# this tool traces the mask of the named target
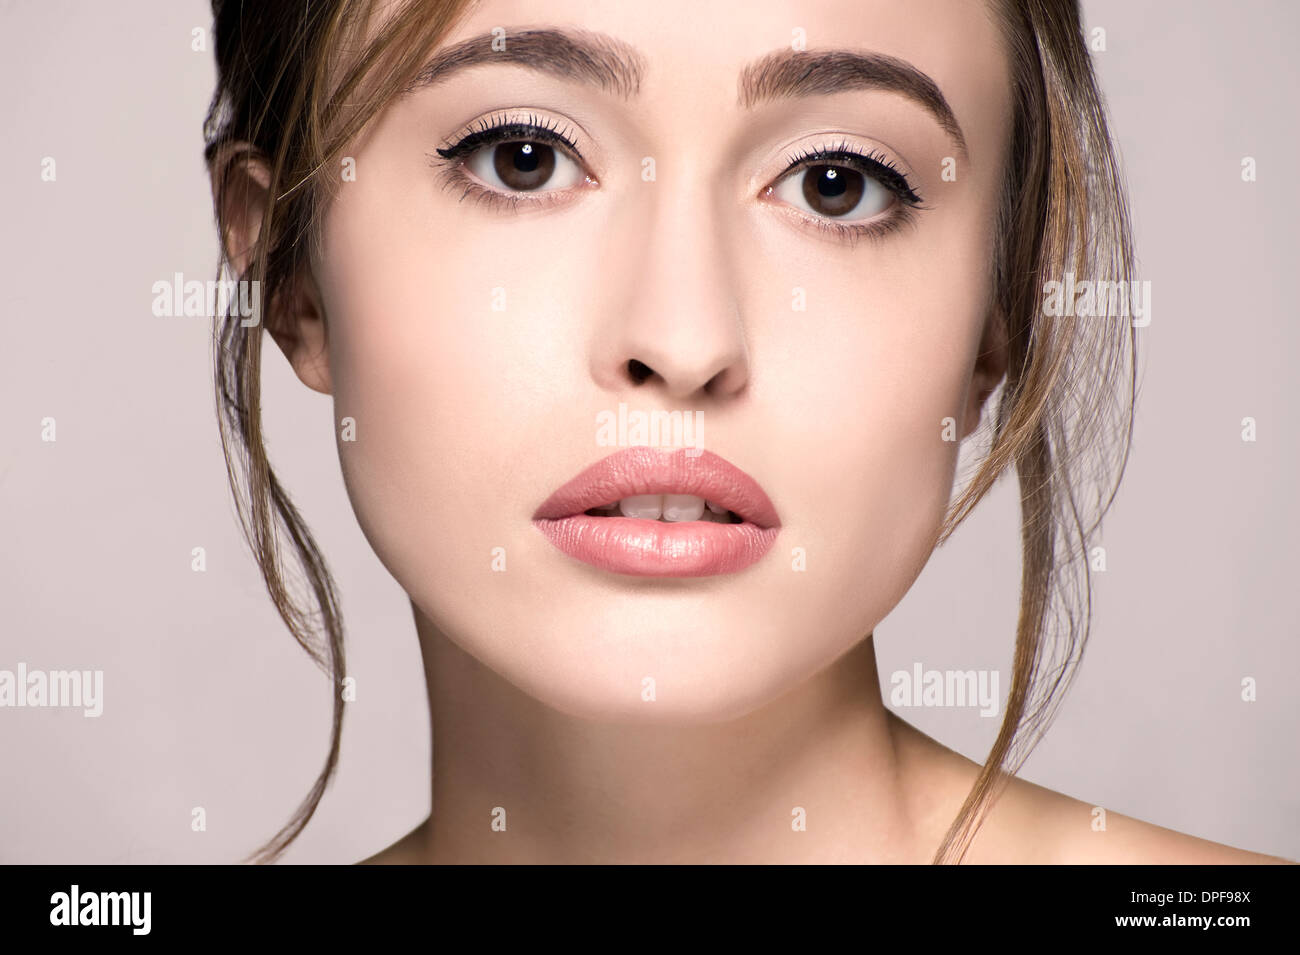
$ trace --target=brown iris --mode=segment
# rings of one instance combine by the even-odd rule
[[[493,149],[493,163],[495,171],[503,183],[512,190],[525,191],[534,189],[545,184],[554,172],[555,164],[555,152],[552,147],[535,142],[512,142],[499,144]]]
[[[827,216],[840,216],[853,210],[861,199],[864,189],[864,175],[856,171],[840,166],[819,165],[809,167],[804,174],[802,186],[803,195],[813,210]]]

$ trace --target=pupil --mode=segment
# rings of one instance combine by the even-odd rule
[[[834,166],[816,166],[808,169],[803,178],[803,193],[810,206],[818,213],[829,216],[840,216],[853,210],[861,200],[865,184],[863,175],[855,170]]]
[[[523,144],[519,148],[514,157],[515,168],[522,172],[531,172],[536,170],[539,161],[532,144]]]
[[[555,151],[551,146],[533,142],[500,143],[493,151],[493,167],[505,186],[518,191],[528,191],[544,185],[552,175],[555,165]]]

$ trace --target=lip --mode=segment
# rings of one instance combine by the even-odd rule
[[[562,552],[592,566],[619,574],[662,577],[700,577],[739,572],[757,562],[769,551],[780,529],[778,513],[757,481],[718,455],[704,450],[694,457],[685,448],[669,452],[637,446],[617,452],[588,467],[553,493],[535,512],[532,523]],[[648,494],[683,494],[699,496],[734,512],[743,522],[731,524],[697,521],[673,523],[623,517],[595,517],[583,512],[628,497]]]

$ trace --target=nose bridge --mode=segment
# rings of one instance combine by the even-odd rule
[[[700,164],[691,169],[685,160],[680,168],[657,169],[655,179],[636,184],[647,193],[640,198],[638,219],[628,227],[643,232],[628,265],[625,305],[611,320],[617,323],[612,354],[600,356],[601,363],[611,363],[621,379],[640,385],[651,379],[670,397],[683,400],[704,393],[716,396],[736,393],[747,381],[747,350],[727,220],[727,204],[719,198],[726,192]]]

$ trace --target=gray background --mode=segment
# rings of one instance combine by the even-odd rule
[[[87,720],[78,710],[0,709],[0,862],[234,861],[276,830],[304,795],[325,754],[330,705],[328,684],[281,626],[237,531],[226,488],[210,389],[208,322],[151,315],[152,283],[178,272],[206,281],[214,273],[216,246],[201,155],[201,121],[213,86],[212,52],[191,52],[191,28],[210,25],[202,0],[120,4],[0,1],[0,218],[0,356],[0,667],[104,669],[105,715]],[[1294,283],[1300,180],[1296,175],[1299,6],[1286,0],[1225,3],[1089,0],[1085,23],[1106,28],[1108,50],[1095,54],[1132,188],[1142,278],[1153,282],[1151,326],[1141,331],[1142,380],[1134,458],[1104,535],[1110,569],[1096,578],[1094,633],[1075,687],[1022,776],[1107,809],[1243,848],[1300,859],[1300,709],[1293,693],[1300,666],[1295,593],[1299,408],[1292,365],[1300,356]],[[273,348],[264,368],[270,455],[315,530],[340,584],[359,699],[349,705],[341,768],[317,815],[285,861],[353,862],[392,842],[428,814],[427,705],[409,605],[364,542],[345,495],[334,448],[329,399],[301,387]],[[876,632],[882,684],[896,668],[1000,669],[1007,690],[1019,568],[1015,482],[1003,479]],[[923,730],[978,761],[993,740],[997,722],[969,709],[900,710]],[[1257,158],[1258,182],[1241,182],[1241,157]],[[1257,418],[1259,441],[1241,442],[1240,420]],[[40,441],[40,420],[57,418],[58,442]],[[207,573],[190,571],[192,547],[207,548]],[[1257,679],[1258,701],[1241,702],[1240,680]],[[43,156],[56,158],[57,182],[40,181]],[[194,806],[206,808],[207,832],[190,830]]]

